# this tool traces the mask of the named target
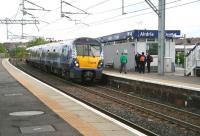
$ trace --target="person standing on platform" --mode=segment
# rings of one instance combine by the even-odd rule
[[[147,56],[146,62],[147,60],[147,65],[148,73],[150,73],[150,65],[152,61],[153,63],[153,58],[149,53]]]
[[[140,57],[140,66],[139,73],[143,72],[144,74],[145,72],[145,68],[146,58],[143,51],[142,54]]]
[[[135,60],[136,64],[135,71],[138,72],[139,72],[139,68],[140,58],[140,54],[138,52],[135,56]]]
[[[120,62],[121,64],[120,69],[120,74],[123,70],[123,68],[126,75],[127,72],[126,65],[128,61],[127,60],[127,54],[123,53],[122,53],[120,57]]]

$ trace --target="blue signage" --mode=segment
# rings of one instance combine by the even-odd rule
[[[135,38],[157,38],[158,36],[158,31],[156,30],[134,30],[132,36]],[[175,37],[180,36],[180,30],[166,30],[165,33],[166,38],[171,38]]]
[[[130,31],[114,34],[106,36],[101,37],[97,38],[102,42],[108,42],[121,40],[125,40],[129,38],[158,38],[158,31],[156,30],[134,30]],[[172,38],[180,36],[180,30],[166,30],[165,32],[166,38]]]

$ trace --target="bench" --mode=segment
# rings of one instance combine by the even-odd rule
[[[108,68],[114,68],[114,62],[109,62],[105,64],[105,67]]]

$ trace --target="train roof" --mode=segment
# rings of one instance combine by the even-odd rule
[[[27,48],[26,50],[36,50],[40,48],[43,48],[44,50],[48,48],[49,50],[49,48],[62,47],[66,45],[70,45],[74,44],[78,45],[86,42],[90,42],[89,43],[97,45],[98,44],[99,46],[100,42],[96,39],[95,39],[87,37],[79,37],[81,38],[77,38],[68,40],[61,41],[59,42],[55,42],[39,45]]]

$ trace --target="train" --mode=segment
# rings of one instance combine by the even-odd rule
[[[27,48],[27,56],[26,61],[27,63],[37,67],[45,71],[54,73],[60,75],[66,79],[70,80],[71,79],[77,81],[89,82],[92,81],[100,81],[102,77],[102,73],[104,64],[104,61],[102,45],[98,40],[91,38],[85,37],[81,37],[79,38],[75,38],[75,39],[58,42],[39,45]]]

